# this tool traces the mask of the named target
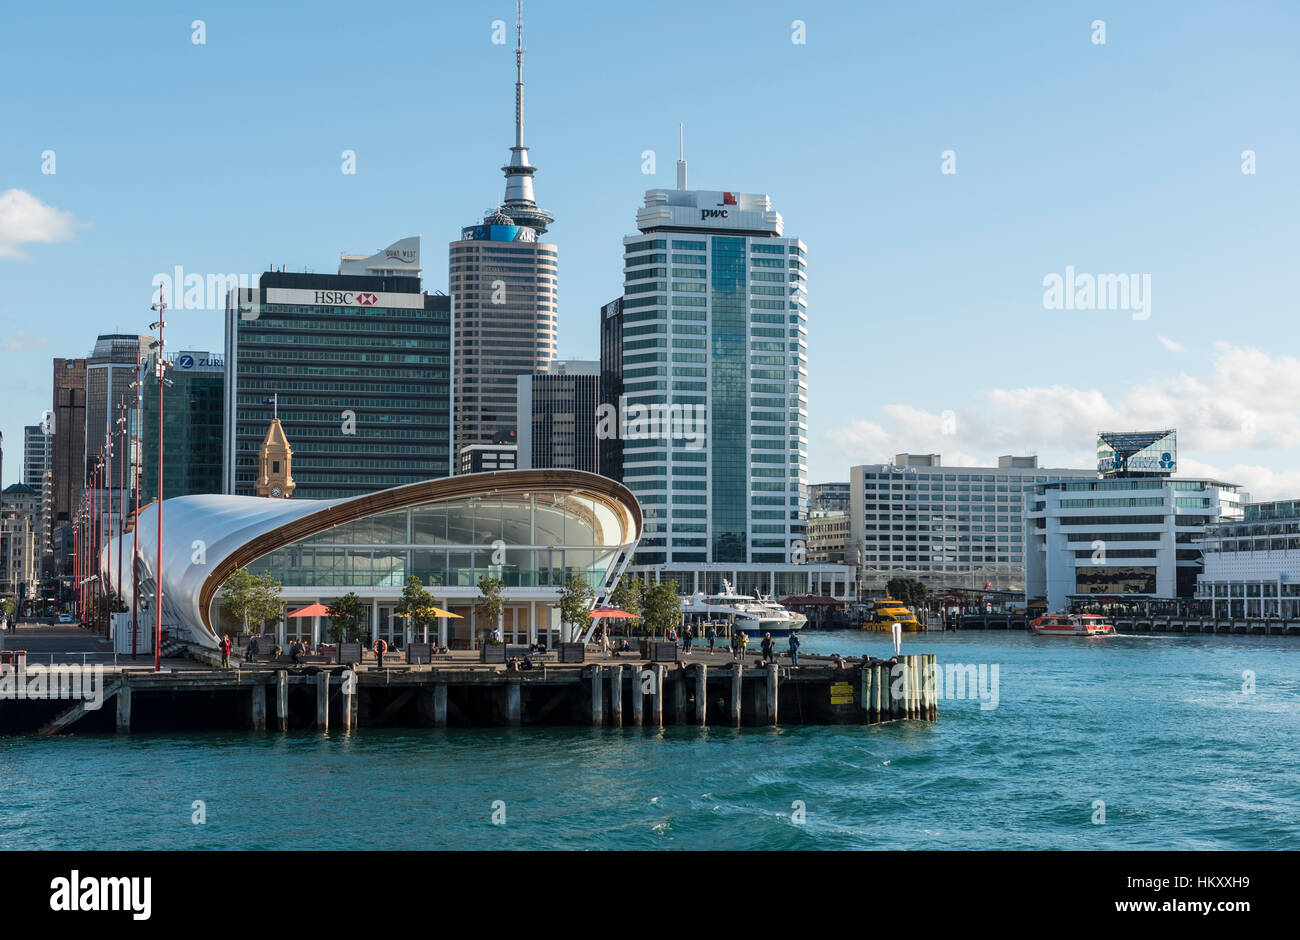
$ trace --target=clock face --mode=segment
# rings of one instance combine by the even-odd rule
[[[270,492],[272,497],[280,497],[282,492],[280,486],[273,486]]]

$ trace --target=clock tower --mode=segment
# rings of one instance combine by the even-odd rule
[[[260,449],[260,468],[255,491],[258,497],[290,498],[296,485],[291,474],[292,452],[278,416],[271,423]]]

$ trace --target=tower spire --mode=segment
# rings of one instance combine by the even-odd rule
[[[523,71],[524,50],[522,38],[522,0],[517,0],[517,34],[515,100],[515,143],[511,150],[511,157],[508,165],[502,168],[506,176],[505,198],[502,208],[517,224],[532,228],[541,236],[554,219],[537,206],[534,198],[533,179],[536,169],[529,161],[528,150],[524,143],[524,94]]]
[[[684,155],[684,125],[679,123],[679,158],[676,165],[677,173],[677,190],[682,191],[687,190],[687,166]]]

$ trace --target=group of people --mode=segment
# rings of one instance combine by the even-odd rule
[[[748,634],[741,630],[735,630],[730,639],[730,648],[733,659],[745,659],[750,638]],[[775,641],[769,631],[764,636],[760,644],[763,662],[772,662],[776,660]],[[696,634],[694,626],[688,623],[681,633],[682,649],[686,655],[691,655]],[[798,667],[798,652],[801,642],[797,634],[792,632],[789,636],[789,653],[793,667]],[[707,624],[704,635],[708,642],[708,652],[714,652],[718,635],[716,628],[713,624]],[[666,636],[669,641],[676,642],[679,636],[675,628],[670,628]]]

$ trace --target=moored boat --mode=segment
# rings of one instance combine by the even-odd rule
[[[1038,617],[1030,623],[1030,629],[1035,635],[1054,636],[1100,636],[1115,635],[1115,628],[1102,617],[1094,614],[1049,614]]]

